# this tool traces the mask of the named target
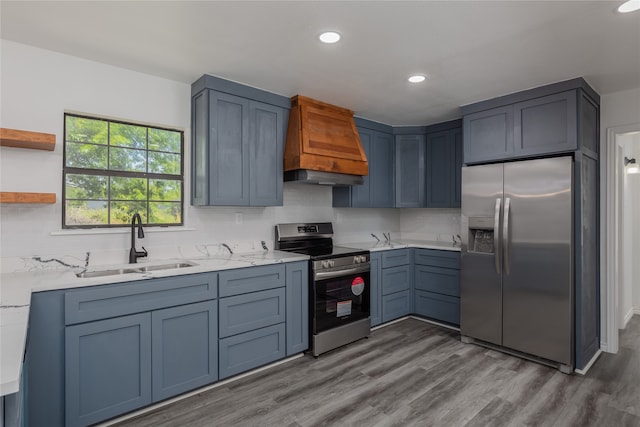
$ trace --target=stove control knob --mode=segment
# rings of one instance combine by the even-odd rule
[[[321,267],[324,268],[328,268],[329,266],[329,262],[330,261],[325,260],[321,261]]]
[[[361,261],[360,256],[355,255],[353,259],[354,263],[354,264],[358,264],[362,262]]]
[[[333,260],[328,260],[330,261],[326,261],[328,262],[328,266],[332,268],[334,267],[335,263]]]

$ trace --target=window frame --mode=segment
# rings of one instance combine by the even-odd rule
[[[67,184],[66,179],[68,174],[74,174],[98,176],[103,176],[108,179],[112,177],[135,178],[143,178],[147,180],[147,195],[146,199],[138,201],[146,203],[146,221],[142,224],[147,227],[177,227],[184,226],[185,202],[185,171],[184,130],[169,127],[137,122],[78,113],[65,112],[63,118],[63,157],[62,180],[62,215],[61,219],[62,229],[109,229],[130,227],[130,224],[86,224],[72,225],[66,224],[66,213],[67,201],[66,190]],[[144,150],[146,155],[145,168],[146,172],[136,172],[106,169],[82,168],[67,166],[67,117],[73,117],[85,119],[104,121],[108,123],[107,152],[107,162],[109,162],[111,145],[110,143],[111,123],[143,127],[146,128],[147,136]],[[149,197],[149,179],[160,179],[180,181],[180,204],[181,214],[179,223],[149,223],[149,202],[154,202]],[[149,152],[176,154],[171,152],[156,150],[149,150],[148,144],[149,138],[149,129],[156,129],[165,131],[178,132],[180,136],[180,174],[161,174],[148,172],[149,164]],[[111,185],[107,184],[107,197],[104,201],[107,205],[107,220],[111,221],[111,203],[118,200],[111,199]],[[84,143],[92,145],[101,145],[103,144]],[[85,199],[68,199],[72,201]],[[127,202],[137,202],[134,200],[127,200]],[[116,147],[127,149],[127,147]]]

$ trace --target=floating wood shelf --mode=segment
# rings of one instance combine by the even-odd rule
[[[54,204],[56,201],[56,193],[39,193],[17,192],[0,192],[0,203],[28,204]]]
[[[51,134],[4,128],[0,128],[0,146],[34,149],[53,151],[55,147],[56,139],[56,134]]]

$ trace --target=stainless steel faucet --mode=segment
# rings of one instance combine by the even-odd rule
[[[139,213],[135,213],[132,218],[131,227],[131,246],[129,256],[129,263],[137,263],[137,259],[143,257],[147,257],[148,253],[144,247],[142,247],[142,252],[136,250],[135,245],[135,235],[136,219],[138,223],[138,238],[142,239],[144,236],[141,217]]]

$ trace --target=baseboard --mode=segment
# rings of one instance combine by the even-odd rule
[[[629,321],[630,321],[634,314],[635,310],[634,308],[631,308],[626,314],[624,317],[622,324],[622,327],[619,329],[624,329],[626,328]]]
[[[574,372],[581,375],[585,375],[595,362],[600,355],[602,354],[602,350],[600,349],[596,351],[596,352],[592,358],[583,369],[575,369]]]
[[[435,321],[428,319],[423,318],[414,316],[409,316],[410,318],[421,321],[427,323],[428,323],[445,328],[459,332],[460,332],[460,328]]]

